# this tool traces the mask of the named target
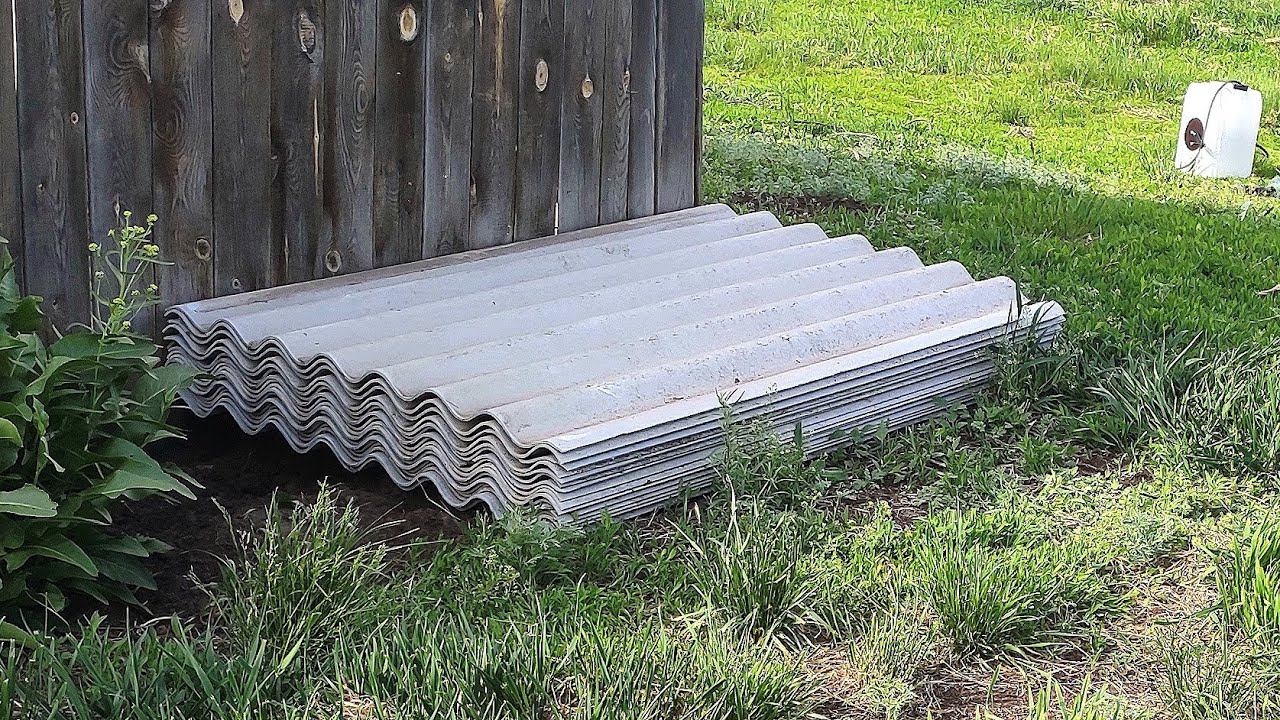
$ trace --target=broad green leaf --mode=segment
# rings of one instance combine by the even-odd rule
[[[174,548],[163,541],[154,538],[146,537],[138,537],[137,540],[141,543],[148,553],[162,553],[170,551]]]
[[[8,552],[4,554],[4,561],[7,572],[11,574],[22,568],[29,559],[37,554],[32,547],[25,547],[21,549]]]
[[[0,417],[0,445],[8,444],[14,446],[21,447],[22,443],[22,438],[21,433],[15,424],[10,420],[6,418]]]
[[[28,385],[25,394],[28,397],[32,397],[37,396],[44,392],[45,388],[50,380],[54,377],[61,368],[74,361],[74,358],[66,357],[53,357],[46,366],[41,374]]]
[[[45,586],[44,599],[46,607],[56,613],[60,613],[66,608],[66,595],[55,585],[49,584]]]
[[[101,451],[103,456],[124,461],[118,469],[117,473],[123,472],[128,476],[140,476],[150,479],[145,483],[123,490],[153,490],[165,492],[177,492],[189,498],[194,499],[188,487],[195,484],[180,468],[164,468],[144,450],[135,444],[122,438],[115,438],[105,443]],[[111,485],[112,478],[108,478],[107,492],[115,496],[121,492],[120,487]],[[128,480],[122,476],[121,481]]]
[[[112,437],[103,442],[99,451],[106,458],[124,459],[148,464],[156,462],[141,447],[126,439],[118,437]]]
[[[33,485],[28,484],[15,490],[0,492],[0,513],[15,515],[23,517],[37,517],[46,518],[56,516],[58,506],[45,491]]]
[[[75,543],[69,539],[60,537],[52,537],[44,540],[42,544],[36,545],[30,548],[31,553],[64,562],[82,571],[92,577],[98,577],[98,568],[92,559]]]
[[[16,643],[24,647],[33,648],[38,644],[35,636],[18,626],[0,619],[0,641],[8,641]]]
[[[119,589],[108,584],[95,580],[70,579],[61,582],[66,588],[87,596],[94,599],[103,605],[109,605],[113,600],[122,598],[122,596],[132,597],[132,593],[128,593],[127,590]]]
[[[127,536],[119,536],[110,538],[101,543],[99,547],[104,551],[112,552],[125,555],[144,558],[151,554],[147,547],[138,537]]]
[[[195,369],[180,365],[161,365],[150,370],[139,378],[135,391],[136,395],[144,401],[157,394],[178,390],[186,387],[203,373]]]
[[[19,447],[7,446],[0,446],[0,472],[7,471],[17,463],[20,457],[22,449]]]
[[[25,540],[27,525],[26,523],[7,522],[0,525],[0,552],[15,548],[21,547]]]
[[[152,467],[136,462],[129,462],[123,467],[111,473],[106,482],[92,489],[92,493],[111,498],[116,498],[135,491],[146,490],[157,492],[175,492],[194,500],[194,494],[182,483],[157,466]]]
[[[50,354],[79,359],[87,358],[112,359],[140,359],[154,356],[157,352],[153,343],[130,338],[103,338],[99,335],[90,333],[77,333],[64,336],[49,348]]]
[[[124,584],[149,590],[156,590],[155,578],[135,558],[117,555],[113,558],[99,558],[98,565],[103,576]]]
[[[44,316],[40,308],[40,298],[32,296],[26,296],[16,302],[9,312],[8,319],[11,329],[19,333],[33,333],[41,327]]]

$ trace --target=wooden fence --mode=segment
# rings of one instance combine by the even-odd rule
[[[121,209],[158,214],[157,241],[171,265],[156,280],[168,304],[408,261],[690,206],[697,201],[701,111],[702,0],[22,0],[0,0],[0,196],[0,234],[8,238],[27,292],[42,295],[55,326],[84,320],[90,311],[88,241],[104,239]]]

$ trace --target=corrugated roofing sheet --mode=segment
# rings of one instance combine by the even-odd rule
[[[249,432],[273,425],[300,451],[325,443],[352,469],[376,461],[403,487],[429,482],[455,507],[483,501],[498,513],[514,505],[531,505],[564,521],[641,514],[713,479],[709,458],[722,445],[722,401],[730,395],[739,418],[761,418],[782,431],[800,424],[814,453],[834,446],[834,430],[917,421],[977,392],[991,375],[990,346],[1013,333],[1051,340],[1064,319],[1056,303],[1024,304],[1008,278],[976,281],[956,262],[925,267],[910,249],[875,251],[863,236],[830,238],[816,225],[783,226],[767,212],[739,216],[719,204],[406,265],[176,306],[170,310],[171,360],[209,371],[185,397],[202,416],[223,407]]]

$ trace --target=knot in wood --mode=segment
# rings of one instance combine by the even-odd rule
[[[298,12],[297,21],[297,30],[299,41],[299,45],[302,51],[309,55],[313,52],[316,46],[316,25],[304,8]]]
[[[549,79],[549,67],[545,59],[539,59],[536,65],[534,79],[536,91],[540,92],[545,91],[547,87]]]
[[[414,40],[418,34],[419,28],[417,13],[412,5],[407,4],[402,7],[399,17],[399,28],[401,40],[405,42],[410,42]]]

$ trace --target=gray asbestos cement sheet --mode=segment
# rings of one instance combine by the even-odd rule
[[[454,507],[483,502],[495,512],[526,505],[566,523],[647,513],[714,480],[713,458],[723,444],[723,407],[730,402],[737,418],[790,434],[798,425],[813,453],[834,448],[849,429],[918,422],[978,393],[993,373],[990,349],[1013,338],[1051,343],[1065,316],[1056,302],[1027,303],[1009,278],[975,280],[956,262],[926,266],[907,248],[876,250],[862,236],[829,237],[816,225],[782,226],[771,213],[736,214],[726,206],[714,205],[362,273],[175,306],[168,312],[169,359],[208,373],[183,396],[201,416],[224,409],[248,432],[275,426],[298,451],[325,444],[351,469],[377,462],[403,488],[429,483]]]

